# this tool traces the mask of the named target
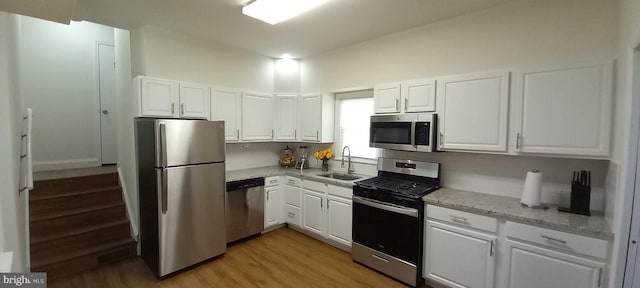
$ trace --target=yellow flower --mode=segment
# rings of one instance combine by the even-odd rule
[[[314,157],[319,160],[334,158],[334,151],[330,148],[326,148],[328,149],[319,150],[314,153]]]

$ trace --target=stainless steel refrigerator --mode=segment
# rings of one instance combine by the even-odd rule
[[[140,231],[141,250],[142,258],[157,276],[161,277],[222,254],[226,251],[225,216],[225,157],[224,122],[219,121],[169,119],[135,118],[135,127],[139,185]]]

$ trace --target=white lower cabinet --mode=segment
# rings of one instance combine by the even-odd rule
[[[591,288],[602,287],[603,283],[605,260],[598,257],[606,257],[607,241],[518,223],[506,222],[506,260],[508,272],[508,288],[553,288],[557,287],[570,288]]]
[[[282,216],[283,222],[298,227],[302,227],[301,202],[301,196],[300,179],[294,177],[286,176],[283,185],[281,186],[282,190],[283,213]]]
[[[323,229],[324,200],[324,195],[307,189],[303,189],[303,229],[318,235],[319,236],[324,236]]]
[[[327,237],[344,245],[351,246],[352,236],[352,200],[328,195],[327,198]]]
[[[497,219],[465,213],[441,207],[427,205],[427,219],[425,223],[424,258],[424,277],[432,281],[452,287],[494,288],[497,237],[494,230],[487,232],[479,230],[488,227],[480,224],[489,223],[490,230],[497,228]],[[457,224],[448,224],[452,222]]]
[[[265,197],[264,201],[265,205],[264,214],[264,227],[265,229],[269,227],[277,225],[282,223],[282,209],[281,192],[278,186],[279,183],[277,175],[276,177],[269,177],[265,179]]]

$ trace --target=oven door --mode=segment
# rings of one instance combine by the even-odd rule
[[[370,147],[400,150],[416,151],[414,143],[414,134],[416,115],[377,115],[371,116],[370,131]]]
[[[364,198],[357,196],[353,196],[353,226],[352,224],[353,241],[360,244],[375,250],[411,263],[417,266],[420,252],[419,248],[421,228],[418,209],[398,206]]]

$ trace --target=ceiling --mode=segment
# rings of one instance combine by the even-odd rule
[[[479,10],[514,0],[334,0],[314,10],[273,26],[241,14],[241,7],[251,0],[109,0],[78,0],[74,18],[126,29],[133,29],[142,25],[150,25],[218,42],[232,47],[246,50],[271,57],[281,57],[283,53],[289,53],[295,58],[302,58],[415,27]]]

